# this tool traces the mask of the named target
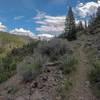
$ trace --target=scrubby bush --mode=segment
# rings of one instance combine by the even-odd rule
[[[72,80],[67,79],[63,79],[62,83],[58,86],[57,91],[57,96],[60,96],[60,99],[58,100],[68,100],[67,95],[66,97],[66,93],[69,92],[67,91],[71,89],[73,85]]]
[[[76,58],[72,55],[65,54],[63,57],[62,56],[59,62],[60,62],[60,69],[62,70],[63,74],[68,74],[74,70],[75,70],[75,66],[78,62]]]
[[[3,81],[7,80],[8,76],[9,75],[5,72],[0,72],[0,83]]]
[[[63,88],[67,90],[71,89],[69,88],[72,87],[72,81],[68,79],[66,80],[64,80]]]
[[[1,54],[0,57],[1,58],[3,59],[0,59],[0,83],[6,80],[16,73],[16,68],[17,64],[21,62],[26,56],[29,56],[33,54],[34,52],[34,50],[37,46],[39,42],[40,41],[34,40],[32,41],[26,45],[23,46],[23,47],[11,49],[13,50],[7,54],[6,55],[5,57],[1,57]]]
[[[95,61],[97,62],[93,63],[93,67],[90,73],[90,81],[92,85],[96,87],[99,91],[99,95],[100,93],[100,62],[99,61]]]
[[[23,81],[26,82],[33,80],[40,71],[40,70],[44,63],[46,63],[46,62],[48,59],[46,57],[42,56],[41,55],[36,53],[37,54],[35,54],[31,57],[26,57],[23,61],[23,63],[22,61],[19,65],[18,63],[17,70],[18,74],[22,77]]]
[[[34,40],[33,41],[29,43],[26,45],[25,45],[21,48],[14,48],[11,53],[12,53],[13,57],[14,56],[18,55],[16,56],[22,56],[29,55],[34,53],[34,50],[37,46],[40,41]]]
[[[41,42],[38,46],[36,50],[36,52],[38,52],[43,55],[49,56],[52,61],[57,60],[58,60],[58,58],[62,56],[66,53],[70,53],[71,51],[69,46],[67,42],[67,40],[61,39],[52,39],[51,41],[45,42]]]

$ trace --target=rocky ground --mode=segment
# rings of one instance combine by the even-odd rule
[[[19,80],[17,75],[13,77],[2,85],[1,86],[1,91],[2,89],[4,90],[0,92],[0,100],[60,100],[60,94],[58,97],[57,93],[57,89],[61,86],[59,85],[63,84],[64,76],[63,76],[61,71],[59,70],[58,69],[56,65],[52,65],[52,64],[53,63],[49,64],[43,67],[41,74],[33,81],[30,83],[25,84],[23,85],[20,80]]]

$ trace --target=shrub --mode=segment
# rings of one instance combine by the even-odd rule
[[[52,39],[51,41],[45,42],[41,42],[38,46],[36,50],[36,52],[38,52],[42,54],[43,55],[45,55],[50,57],[51,61],[58,60],[58,58],[62,56],[66,53],[70,53],[71,51],[69,45],[67,44],[67,40],[59,39]]]
[[[4,72],[1,72],[0,70],[0,83],[3,81],[7,80],[8,76],[8,73]]]
[[[100,62],[99,61],[95,61],[97,62],[93,63],[93,67],[90,73],[90,80],[91,84],[95,86],[99,91],[100,93]]]
[[[75,70],[75,66],[78,62],[73,55],[69,55],[65,54],[62,58],[61,56],[60,63],[60,69],[62,70],[63,74],[68,74],[74,70]]]
[[[69,88],[72,87],[72,81],[67,79],[68,80],[64,80],[64,84],[63,88],[67,90],[71,89]]]
[[[68,99],[66,95],[67,91],[71,89],[73,85],[72,82],[72,80],[66,79],[64,79],[61,84],[57,87],[57,96],[61,97],[60,98],[59,100],[68,100]]]
[[[17,64],[21,62],[26,56],[29,56],[33,54],[34,50],[37,46],[39,42],[40,41],[34,40],[32,41],[26,45],[23,46],[23,47],[11,49],[13,50],[11,51],[7,54],[5,56],[5,52],[4,55],[2,53],[0,56],[0,83],[6,80],[16,73],[16,68]],[[2,51],[3,50],[4,52],[3,48],[2,50],[0,50],[1,53]],[[3,55],[5,57],[2,57]]]
[[[22,61],[19,65],[18,63],[17,70],[18,74],[22,77],[23,81],[26,82],[33,80],[40,71],[40,70],[42,66],[47,60],[47,58],[42,56],[41,55],[36,53],[37,54],[35,54],[31,57],[26,57],[23,61],[23,63]]]

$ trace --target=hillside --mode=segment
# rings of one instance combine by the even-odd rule
[[[1,60],[1,59],[5,57],[7,54],[8,53],[14,48],[18,48],[21,47],[26,44],[30,42],[32,39],[28,37],[20,36],[14,35],[4,32],[0,32],[0,62]]]
[[[33,53],[32,45],[36,44],[35,43],[35,40],[32,39],[28,37],[22,36],[13,35],[8,33],[2,32],[0,32],[0,83],[3,81],[7,80],[9,78],[16,73],[16,67],[17,63],[21,61],[24,57],[31,54],[32,51]]]

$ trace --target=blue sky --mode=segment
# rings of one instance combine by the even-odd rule
[[[40,12],[40,16],[42,14],[49,16],[55,16],[53,17],[60,16],[58,17],[63,16],[65,16],[67,12],[68,8],[69,5],[73,7],[74,9],[77,5],[77,0],[0,0],[0,20],[1,24],[5,25],[7,27],[7,31],[10,31],[17,28],[22,28],[28,30],[29,30],[35,34],[39,33],[39,30],[38,32],[37,28],[42,26],[39,25],[41,25],[40,23],[36,23],[37,20],[39,20],[39,19],[35,19],[39,14]],[[84,4],[88,2],[94,1],[96,0],[80,0],[80,3],[84,3]]]

